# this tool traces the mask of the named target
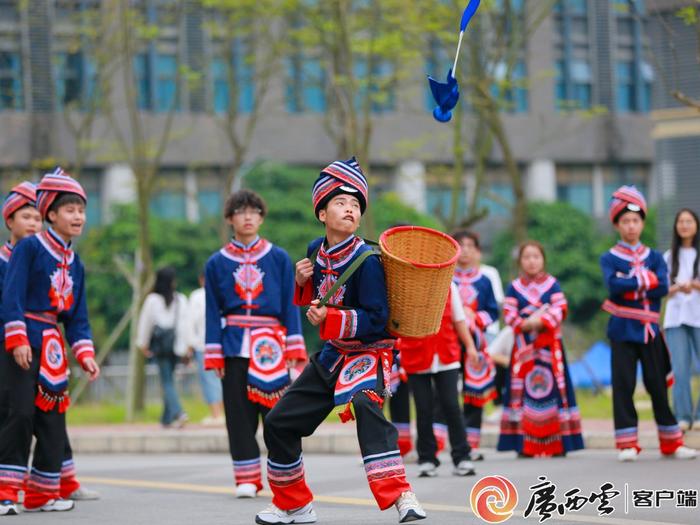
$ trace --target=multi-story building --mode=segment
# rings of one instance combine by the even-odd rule
[[[529,198],[566,201],[596,217],[604,218],[609,192],[622,183],[633,183],[654,195],[651,178],[654,149],[650,132],[651,87],[656,75],[649,54],[648,18],[643,1],[562,0],[533,35],[514,73],[529,80],[514,91],[510,110],[503,118],[517,159],[525,175]],[[206,30],[207,14],[193,1],[187,2],[187,16],[166,22],[158,19],[158,0],[143,0],[144,11],[150,22],[164,25],[157,40],[134,58],[133,73],[140,109],[156,126],[162,124],[166,110],[175,103],[174,136],[164,156],[159,185],[151,207],[156,214],[196,219],[205,213],[216,213],[225,170],[230,164],[230,149],[216,118],[228,102],[228,84],[219,43]],[[74,40],[75,13],[101,4],[93,0],[0,0],[0,174],[4,191],[15,178],[35,170],[36,159],[75,159],[75,136],[62,108],[94,89],[90,62]],[[434,123],[426,95],[427,84],[420,70],[414,80],[403,80],[382,107],[377,108],[371,158],[378,189],[394,189],[422,210],[448,212],[450,191],[433,168],[450,162],[451,136],[449,125]],[[322,84],[323,74],[317,61],[295,57],[273,78],[270,95],[247,161],[266,159],[298,165],[322,166],[336,155],[335,146],[326,134],[321,117],[327,105]],[[114,199],[129,198],[129,171],[117,156],[102,153],[89,155],[80,176],[90,195],[90,222],[94,224],[109,217],[109,205]],[[505,218],[512,193],[497,150],[493,151],[487,179],[490,196],[481,197],[494,219]],[[200,87],[176,86],[178,64],[184,63],[202,73]],[[113,141],[106,118],[97,115],[92,140]],[[463,214],[473,185],[469,156],[459,205]],[[124,83],[115,81],[110,92],[118,120],[126,117],[118,106],[124,95]],[[252,89],[241,89],[239,104],[242,112],[251,106]],[[241,77],[255,83],[255,76],[242,66]],[[545,0],[526,0],[513,5],[524,6]],[[407,151],[405,144],[421,144]]]
[[[673,220],[678,209],[685,206],[700,211],[700,178],[698,174],[698,163],[700,159],[700,98],[700,61],[697,54],[699,40],[696,22],[681,15],[681,8],[687,7],[692,11],[697,8],[696,2],[672,0],[655,0],[649,3],[650,13],[650,33],[653,43],[652,52],[657,69],[658,87],[654,92],[651,116],[655,153],[656,180],[659,214],[658,227],[660,246],[669,246],[673,228]],[[689,99],[696,102],[686,103],[683,99]]]

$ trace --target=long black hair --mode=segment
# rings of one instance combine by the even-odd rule
[[[157,271],[155,281],[152,292],[161,295],[164,299],[167,307],[169,307],[174,298],[176,273],[174,268],[170,266],[161,268]]]
[[[700,221],[697,214],[692,210],[688,208],[682,208],[677,213],[674,220],[674,226],[671,247],[671,273],[670,277],[671,283],[675,283],[679,269],[679,251],[682,245],[682,239],[678,233],[677,226],[678,221],[681,215],[685,212],[689,213],[695,222],[696,226],[696,232],[692,241],[692,246],[697,251],[693,265],[693,274],[692,278],[695,279],[698,275],[698,266],[700,251]]]

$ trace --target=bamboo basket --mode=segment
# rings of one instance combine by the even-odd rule
[[[423,337],[438,333],[460,248],[458,243],[448,235],[429,228],[413,226],[399,226],[385,231],[380,237],[379,241],[386,277],[390,316],[387,328],[391,335],[409,337]]]

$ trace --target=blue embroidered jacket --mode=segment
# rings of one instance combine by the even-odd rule
[[[620,242],[600,257],[600,264],[609,296],[603,305],[603,309],[612,314],[608,324],[607,335],[611,341],[645,343],[659,333],[659,316],[661,300],[668,292],[668,271],[667,266],[660,253],[641,244],[634,247]]]
[[[568,304],[565,296],[556,278],[544,273],[535,279],[527,279],[523,277],[514,280],[508,288],[504,302],[504,316],[506,324],[510,326],[517,335],[523,333],[528,344],[534,342],[537,334],[522,332],[522,324],[530,316],[544,308],[541,317],[544,328],[539,335],[544,340],[543,334],[547,334],[556,339],[561,339],[560,328],[568,312]]]
[[[8,240],[0,249],[0,301],[1,303],[2,292],[4,279],[8,263],[12,254],[13,246]],[[3,335],[2,340],[4,346],[4,323],[2,313],[2,309],[0,306],[0,326],[2,326],[2,331]]]
[[[247,247],[234,239],[209,258],[205,271],[206,323],[205,368],[223,368],[224,357],[249,356],[250,329],[267,326],[272,322],[282,325],[287,329],[285,359],[307,360],[307,354],[302,334],[299,308],[293,304],[294,284],[294,270],[287,252],[264,239],[259,237]]]
[[[84,268],[77,254],[50,228],[47,230],[26,238],[17,243],[13,251],[5,272],[2,294],[2,313],[5,329],[5,345],[8,352],[19,346],[28,345],[34,348],[42,348],[42,332],[60,322],[64,325],[66,338],[77,360],[82,364],[87,357],[94,357],[94,349],[86,304]]]
[[[350,309],[329,308],[327,317],[320,327],[320,336],[325,342],[318,360],[330,370],[341,356],[340,350],[349,351],[371,351],[374,343],[387,346],[380,342],[393,339],[386,330],[389,312],[386,286],[383,266],[378,256],[373,255],[367,258],[331,299],[329,303],[350,307]],[[312,277],[303,288],[296,287],[295,302],[301,306],[309,306],[312,300],[322,298],[333,285],[341,274],[347,269],[358,256],[372,248],[360,238],[354,235],[328,250],[324,248],[325,238],[319,238],[310,243],[306,254],[310,258],[317,249],[318,254],[314,263],[314,272]]]
[[[457,268],[453,277],[453,281],[457,286],[459,290],[462,303],[465,309],[468,308],[475,312],[475,316],[471,328],[472,333],[480,337],[484,330],[490,325],[498,320],[499,312],[492,285],[490,280],[477,268],[464,270]],[[481,347],[477,342],[477,348]]]

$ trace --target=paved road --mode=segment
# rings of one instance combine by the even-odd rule
[[[452,476],[450,466],[444,463],[437,478],[418,480],[416,464],[407,466],[410,479],[430,515],[425,524],[473,524],[484,523],[469,510],[468,493],[478,479],[485,475],[503,475],[514,483],[520,496],[516,512],[507,524],[534,524],[540,521],[536,513],[524,520],[523,513],[531,499],[529,487],[538,483],[538,476],[545,476],[556,485],[556,503],[565,502],[565,492],[577,487],[587,496],[607,481],[623,493],[611,502],[615,510],[609,517],[598,517],[595,505],[588,504],[578,512],[549,519],[543,523],[568,524],[572,523],[657,525],[666,524],[700,524],[700,509],[675,508],[674,502],[663,502],[659,509],[633,509],[630,498],[630,513],[625,515],[623,496],[627,482],[629,493],[641,489],[659,490],[700,489],[700,461],[661,460],[656,451],[645,451],[637,463],[623,465],[616,462],[614,451],[585,451],[563,459],[516,459],[511,455],[487,451],[487,461],[480,463],[477,478],[457,478]],[[232,497],[230,459],[224,454],[204,455],[83,455],[76,458],[79,476],[87,486],[99,490],[103,496],[101,501],[80,503],[73,512],[48,515],[26,514],[14,519],[23,525],[54,523],[59,524],[149,525],[252,524],[255,513],[269,503],[268,491],[256,500],[237,500]],[[368,490],[359,457],[347,455],[308,455],[305,459],[309,484],[316,494],[316,508],[320,524],[391,524],[397,522],[394,508],[382,513],[377,509]]]

